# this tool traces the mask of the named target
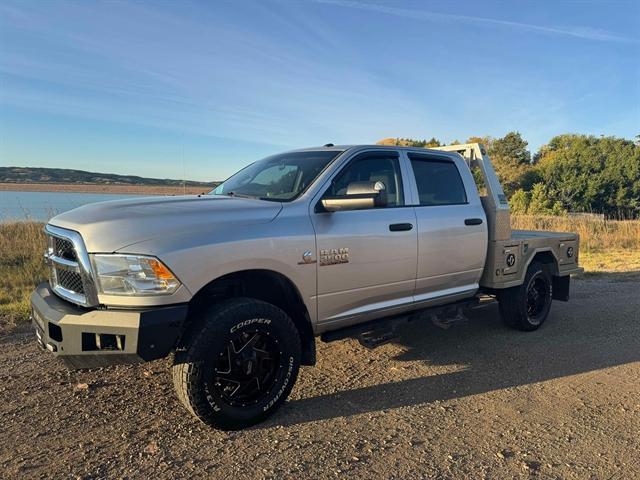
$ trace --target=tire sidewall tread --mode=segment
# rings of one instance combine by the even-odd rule
[[[238,297],[207,308],[200,312],[184,338],[174,358],[173,374],[174,386],[181,402],[189,411],[205,423],[224,430],[233,430],[242,428],[258,423],[274,413],[286,399],[296,380],[300,365],[301,351],[299,334],[295,326],[286,313],[274,305],[255,299]],[[207,389],[208,380],[218,354],[228,343],[230,334],[241,331],[245,328],[271,332],[283,348],[284,371],[280,370],[270,396],[254,405],[243,407],[228,405],[214,392]]]

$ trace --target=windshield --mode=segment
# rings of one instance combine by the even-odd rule
[[[258,161],[248,166],[232,176],[213,190],[210,194],[249,197],[270,200],[286,201],[294,199],[308,187],[328,164],[342,152],[329,150],[323,151],[294,152],[275,155]]]

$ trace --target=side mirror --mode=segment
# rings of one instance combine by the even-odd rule
[[[353,182],[349,184],[345,195],[325,197],[321,199],[321,203],[324,210],[328,212],[351,210],[367,209],[386,206],[386,187],[383,182],[379,181],[373,182]]]

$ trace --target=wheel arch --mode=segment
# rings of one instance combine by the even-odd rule
[[[554,300],[569,301],[570,282],[570,276],[559,276],[559,265],[558,260],[555,256],[554,252],[550,249],[546,249],[537,252],[531,259],[527,265],[525,273],[531,263],[537,261],[547,267],[551,276],[552,286],[552,297]]]
[[[540,249],[536,249],[534,254],[530,258],[526,264],[523,269],[524,274],[525,276],[530,264],[536,261],[548,267],[552,276],[557,276],[559,271],[558,266],[558,260],[555,255],[551,248],[544,248]]]
[[[225,274],[211,281],[202,287],[193,297],[189,303],[189,312],[184,330],[185,334],[192,326],[189,319],[194,317],[193,313],[216,302],[236,297],[251,297],[275,305],[289,315],[299,332],[302,350],[301,365],[314,365],[316,360],[315,337],[309,313],[298,288],[291,279],[279,272],[267,269],[248,269]]]

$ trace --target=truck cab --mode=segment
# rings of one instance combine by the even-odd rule
[[[320,254],[317,277],[318,329],[323,330],[394,314],[409,308],[415,309],[455,301],[476,294],[485,264],[488,236],[486,217],[471,173],[460,156],[454,153],[410,149],[357,147],[328,176],[309,203],[309,212]],[[348,205],[354,184],[370,188],[359,196],[375,195],[376,199],[369,207],[354,209]],[[335,250],[345,249],[344,261],[334,266]],[[376,193],[375,186],[378,182],[385,187]]]
[[[573,233],[511,231],[507,201],[482,144],[471,144],[429,149],[371,145],[339,146],[329,145],[277,154],[249,165],[208,194],[178,197],[130,199],[88,205],[54,217],[45,228],[49,242],[45,257],[50,267],[50,281],[38,286],[32,297],[33,320],[39,344],[75,369],[147,361],[173,355],[173,375],[177,393],[186,409],[208,424],[225,429],[242,428],[265,419],[283,403],[297,378],[299,366],[315,364],[315,336],[327,341],[355,336],[371,348],[394,338],[394,326],[423,312],[459,312],[476,304],[480,298],[497,298],[504,323],[524,331],[539,329],[548,316],[552,299],[568,300],[570,275],[581,271],[578,265],[579,237]],[[478,168],[482,179],[478,187],[472,171]]]

